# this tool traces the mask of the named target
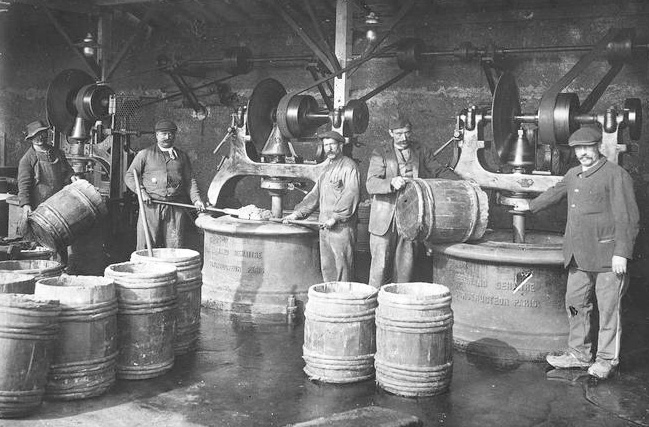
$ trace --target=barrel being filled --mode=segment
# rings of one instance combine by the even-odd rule
[[[486,231],[488,219],[488,198],[485,192],[481,190],[479,186],[469,181],[436,179],[422,179],[414,178],[408,180],[396,199],[395,220],[399,235],[409,240],[434,243],[449,242],[466,242],[480,239]]]
[[[385,285],[379,290],[376,318],[377,334],[376,338],[377,350],[375,357],[376,381],[380,387],[394,394],[405,396],[430,396],[442,393],[448,390],[451,381],[453,365],[452,353],[453,349],[452,328],[453,324],[453,313],[451,309],[451,295],[448,288],[439,284],[415,282]]]
[[[105,271],[105,277],[112,279],[116,285],[118,300],[118,338],[119,354],[117,364],[117,377],[125,379],[146,379],[161,376],[173,367],[174,359],[173,341],[175,333],[176,287],[177,271],[175,266],[165,263],[147,263],[125,262],[108,266]]]
[[[374,374],[374,354],[376,350],[375,335],[375,311],[377,304],[377,289],[366,284],[350,282],[329,282],[310,286],[308,294],[308,301],[305,308],[303,358],[306,363],[304,370],[310,379],[331,383],[350,383],[372,378]]]
[[[0,272],[0,293],[33,294],[35,285],[34,277],[29,275],[6,272]]]
[[[16,260],[0,261],[0,273],[17,273],[32,276],[36,282],[42,278],[57,277],[63,273],[65,266],[59,262],[51,260],[30,259],[28,260]]]
[[[61,309],[60,320],[61,329],[59,338],[56,342],[53,357],[46,387],[45,397],[54,400],[74,400],[98,396],[106,392],[115,381],[115,368],[118,351],[117,342],[117,301],[115,287],[112,280],[103,277],[89,276],[63,276],[56,278],[40,279],[36,285],[35,294],[38,298],[59,300]]]

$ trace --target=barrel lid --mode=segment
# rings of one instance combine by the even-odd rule
[[[196,225],[205,230],[231,235],[243,236],[247,235],[256,236],[274,236],[276,237],[284,235],[313,235],[319,232],[307,227],[288,225],[276,222],[267,221],[245,220],[226,215],[218,218],[207,216],[199,216],[196,221]]]
[[[105,270],[105,275],[108,277],[116,277],[123,276],[136,277],[138,276],[149,277],[153,274],[159,275],[174,274],[177,272],[177,267],[170,263],[156,262],[136,262],[130,261],[109,265]]]
[[[192,260],[195,259],[200,259],[200,252],[191,249],[181,248],[152,248],[153,257],[150,257],[147,249],[134,251],[131,255],[131,261],[146,262],[168,262],[172,263]]]
[[[315,297],[320,298],[349,299],[364,299],[375,298],[378,293],[378,290],[372,286],[362,283],[352,282],[324,282],[326,283],[315,284],[310,286],[308,292],[309,298]]]

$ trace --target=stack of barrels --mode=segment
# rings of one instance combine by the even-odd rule
[[[115,382],[116,378],[134,380],[153,378],[164,374],[172,368],[176,356],[197,348],[200,317],[201,285],[201,258],[198,252],[187,249],[156,249],[150,258],[145,251],[132,253],[132,261],[107,266],[103,276],[62,276],[63,267],[60,263],[45,260],[9,261],[0,264],[0,361],[0,418],[26,417],[41,405],[43,398],[51,400],[77,400],[103,395]]]
[[[330,282],[311,286],[308,293],[309,299],[305,307],[305,316],[303,358],[305,362],[304,370],[310,379],[328,383],[352,383],[375,377],[379,387],[394,394],[413,397],[437,395],[448,390],[452,375],[452,333],[453,317],[450,292],[447,287],[432,283],[406,283],[385,285],[379,290],[361,283],[339,282]]]

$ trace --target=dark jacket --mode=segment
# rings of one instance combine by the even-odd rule
[[[393,142],[389,140],[384,142],[374,150],[371,156],[366,183],[367,192],[373,196],[368,229],[370,233],[377,235],[383,235],[388,231],[394,215],[397,193],[391,186],[391,179],[399,175],[399,168]],[[417,142],[413,141],[410,146],[410,152],[413,169],[413,177],[426,179],[428,178],[459,179],[461,178],[451,170],[441,165],[433,155],[433,151]]]
[[[190,161],[188,155],[183,151],[174,146],[178,158],[172,159],[159,148],[157,144],[153,144],[137,153],[126,174],[125,181],[128,188],[135,193],[136,189],[133,170],[137,171],[141,184],[141,188],[149,194],[152,199],[168,201],[187,202],[189,198],[193,204],[201,199],[197,183],[193,175]]]
[[[37,152],[32,145],[21,159],[19,163],[17,180],[18,184],[18,194],[20,207],[28,204],[34,209],[44,201],[59,191],[66,185],[70,183],[73,172],[63,152],[57,148],[51,147],[49,153],[45,152]]]
[[[632,178],[623,168],[602,157],[597,163],[583,173],[581,165],[570,169],[561,181],[530,202],[530,210],[535,213],[567,197],[568,211],[563,247],[564,261],[565,266],[569,265],[573,257],[579,269],[587,271],[598,272],[611,271],[612,256],[615,255],[631,259],[635,240],[639,230],[639,213],[634,194]]]

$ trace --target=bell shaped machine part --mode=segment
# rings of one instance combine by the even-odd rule
[[[517,135],[514,141],[510,140],[507,157],[507,164],[513,167],[514,171],[529,173],[534,169],[535,163],[535,153],[534,148],[526,136],[524,129],[518,129]]]
[[[86,141],[89,137],[89,122],[82,117],[78,115],[75,119],[73,128],[68,138],[78,141]]]
[[[261,155],[266,159],[270,158],[281,161],[286,157],[292,155],[288,142],[283,136],[278,126],[274,125],[272,130],[262,150]]]

